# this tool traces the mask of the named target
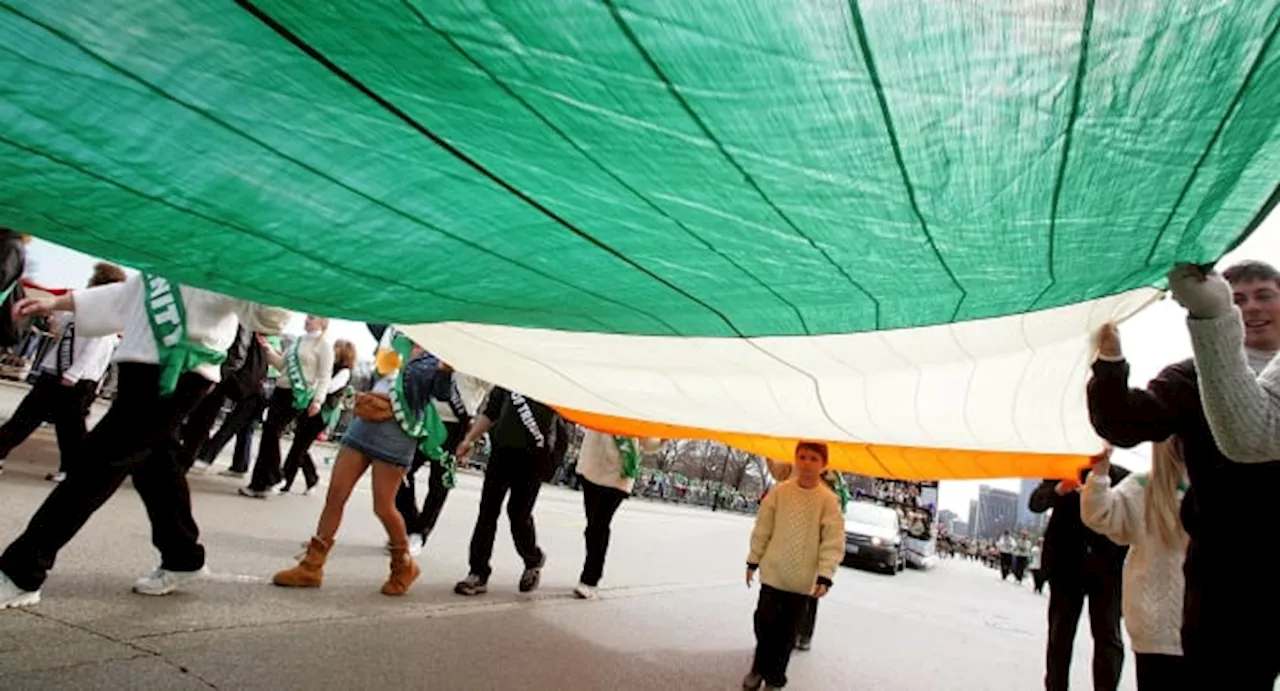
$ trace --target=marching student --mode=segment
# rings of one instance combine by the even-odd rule
[[[85,446],[95,452],[93,462],[81,465],[51,492],[24,530],[0,556],[0,608],[38,604],[42,586],[60,551],[130,475],[152,524],[152,540],[161,554],[161,566],[134,582],[135,593],[164,596],[204,573],[205,554],[192,513],[185,470],[179,462],[180,444],[177,434],[181,423],[220,378],[219,363],[234,337],[240,320],[263,332],[277,332],[288,322],[288,312],[173,283],[161,277],[141,273],[118,283],[71,292],[59,297],[25,298],[14,307],[15,318],[74,311],[80,336],[91,337],[124,332],[115,356],[119,372],[118,389],[110,410],[87,436]]]

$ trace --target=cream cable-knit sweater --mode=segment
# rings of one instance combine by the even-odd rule
[[[1111,479],[1107,474],[1090,473],[1081,491],[1081,519],[1086,526],[1120,545],[1130,545],[1123,569],[1123,618],[1135,652],[1181,656],[1182,652],[1180,635],[1185,584],[1183,572],[1186,545],[1170,548],[1145,524],[1143,475],[1133,474],[1122,480],[1116,488],[1111,489]]]
[[[819,576],[831,581],[843,557],[845,543],[844,520],[838,497],[821,480],[815,488],[807,489],[800,486],[797,479],[791,479],[772,488],[762,502],[752,534],[748,564],[759,564],[762,583],[781,590],[807,595],[811,593]]]
[[[1239,310],[1233,309],[1228,313],[1212,319],[1188,319],[1203,407],[1216,443],[1225,456],[1240,463],[1257,463],[1280,459],[1280,359],[1273,359],[1267,366],[1263,358],[1245,350],[1243,327]]]

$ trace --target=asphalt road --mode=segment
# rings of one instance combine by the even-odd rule
[[[530,597],[515,591],[520,565],[504,525],[499,535],[490,595],[473,601],[453,595],[451,585],[465,574],[467,546],[478,499],[480,477],[464,475],[420,561],[425,573],[406,598],[388,598],[377,593],[387,571],[383,534],[364,487],[353,496],[321,590],[292,592],[266,583],[272,571],[290,565],[314,527],[323,499],[296,495],[263,501],[238,497],[236,481],[210,475],[192,475],[194,505],[214,576],[165,599],[130,594],[131,581],[157,564],[142,503],[127,483],[62,553],[37,608],[0,612],[0,689],[209,689],[349,688],[534,689],[736,689],[751,660],[754,598],[741,581],[751,518],[633,500],[624,504],[615,521],[612,547],[600,601],[580,603],[570,596],[583,557],[581,496],[545,486],[536,511],[540,538],[549,558],[542,589]],[[790,689],[1041,689],[1046,600],[977,565],[950,561],[929,572],[908,571],[893,577],[841,568],[833,593],[822,603],[813,650],[793,658]],[[0,543],[15,537],[51,487],[42,476],[56,465],[56,444],[46,428],[13,453],[0,480]],[[1074,686],[1088,689],[1090,644],[1085,621],[1077,644]],[[23,390],[5,385],[0,388],[0,411],[12,410]],[[1132,689],[1132,660],[1129,656],[1123,688]]]

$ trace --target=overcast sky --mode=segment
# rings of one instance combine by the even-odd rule
[[[1182,309],[1169,299],[1149,308],[1122,326],[1121,331],[1125,352],[1131,362],[1133,382],[1145,382],[1168,364],[1191,355],[1191,348]],[[35,265],[31,278],[50,287],[77,287],[86,281],[95,259],[66,248],[37,239],[28,247],[28,256]],[[1243,245],[1224,259],[1223,265],[1247,258],[1259,259],[1280,265],[1280,215],[1273,213]],[[1018,491],[1019,483],[1016,479],[974,481],[944,481],[940,489],[940,506],[956,512],[963,519],[967,518],[968,501],[976,498],[981,483]],[[362,324],[337,320],[330,326],[333,338],[345,338],[355,343],[362,357],[371,357],[376,344]],[[1116,461],[1133,469],[1148,469],[1147,449],[1140,448],[1134,452],[1122,452]],[[290,330],[301,333],[303,320],[301,314],[295,318]]]

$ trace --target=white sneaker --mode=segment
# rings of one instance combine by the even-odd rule
[[[422,535],[418,534],[411,534],[408,538],[408,550],[410,555],[415,557],[420,555],[424,547],[424,540]]]
[[[133,592],[140,594],[152,596],[160,596],[170,594],[185,584],[202,578],[208,575],[208,571],[205,566],[198,570],[189,572],[173,571],[162,568],[158,568],[151,573],[138,579],[133,586]]]
[[[47,474],[45,480],[56,483],[60,483],[66,479],[66,473],[59,471],[59,472]]]
[[[242,496],[259,499],[266,499],[268,495],[267,491],[255,490],[245,487],[238,488],[238,493]]]
[[[0,610],[35,605],[40,602],[41,594],[39,590],[33,591],[25,591],[12,582],[7,575],[0,571]]]
[[[576,597],[580,599],[589,600],[596,599],[598,595],[597,587],[579,583],[574,589],[573,591]]]

